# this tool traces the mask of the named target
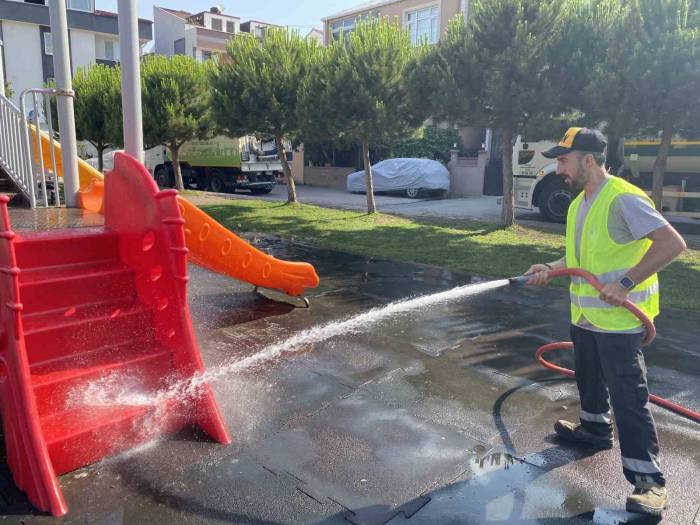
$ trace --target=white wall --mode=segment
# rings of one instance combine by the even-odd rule
[[[96,54],[95,53],[95,33],[77,30],[70,30],[70,36],[71,58],[73,75],[80,68],[84,68],[89,65],[95,63]]]
[[[39,30],[39,26],[35,25],[2,20],[6,81],[10,83],[14,93],[12,101],[19,105],[19,95],[24,89],[43,87],[43,76]]]
[[[213,17],[221,20],[221,31],[226,32],[226,25],[229,21],[234,23],[234,33],[240,33],[240,19],[223,15],[224,14],[217,14],[209,12],[204,12],[204,26],[207,28],[212,29],[212,25],[211,21]]]
[[[169,56],[174,55],[174,41],[184,37],[186,24],[184,20],[155,6],[154,7],[154,23],[153,27],[154,35],[154,53]],[[191,54],[191,45],[189,50],[188,54]]]
[[[193,47],[195,47],[197,43],[197,36],[196,27],[190,26],[184,31],[185,43],[185,55],[192,57],[193,55]],[[195,57],[197,60],[201,60],[201,50],[196,50],[197,54]]]

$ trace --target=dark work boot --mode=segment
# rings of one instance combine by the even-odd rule
[[[580,424],[576,424],[563,420],[558,420],[554,426],[554,430],[559,437],[564,440],[577,443],[585,444],[601,450],[612,449],[614,442],[613,433],[605,436],[599,436],[591,433],[584,429]]]

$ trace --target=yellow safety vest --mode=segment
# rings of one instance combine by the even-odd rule
[[[649,198],[641,189],[618,177],[611,177],[595,199],[584,221],[580,238],[580,262],[576,256],[575,246],[577,217],[585,192],[580,193],[570,206],[568,212],[566,234],[566,263],[568,268],[581,268],[593,274],[604,284],[617,281],[640,261],[651,245],[651,241],[646,238],[621,245],[610,237],[608,225],[610,208],[616,197],[622,194],[635,194],[643,197],[653,204]],[[590,324],[603,330],[616,331],[630,330],[641,326],[641,322],[627,310],[621,307],[615,307],[599,299],[599,292],[583,278],[572,277],[570,289],[572,323],[577,324],[583,316]],[[659,290],[657,274],[655,274],[642,282],[637,284],[627,298],[637,306],[652,320],[659,314]]]

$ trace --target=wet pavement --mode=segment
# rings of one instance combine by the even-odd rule
[[[264,365],[224,377],[212,384],[234,443],[226,448],[191,430],[62,476],[61,485],[70,509],[67,516],[58,520],[35,512],[2,471],[0,479],[0,522],[29,525],[50,523],[131,524],[394,524],[576,524],[657,523],[623,511],[624,501],[630,490],[622,474],[618,447],[604,452],[573,448],[552,438],[552,423],[560,417],[577,418],[576,384],[539,367],[532,356],[537,345],[567,338],[568,302],[562,289],[504,288],[411,312],[322,342],[311,343]],[[429,266],[373,260],[256,235],[254,244],[278,257],[313,262],[322,280],[321,286],[310,293],[311,309],[295,309],[254,295],[251,287],[191,266],[189,302],[203,357],[209,369],[259,352],[268,345],[315,326],[340,320],[402,298],[443,291],[478,279]],[[700,332],[696,313],[666,311],[658,321],[659,336],[647,352],[652,391],[700,411]],[[664,523],[700,525],[700,425],[654,407],[671,501]],[[564,353],[558,362],[571,366],[571,358]]]

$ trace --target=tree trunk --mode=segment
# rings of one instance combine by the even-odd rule
[[[367,206],[369,214],[376,213],[376,205],[374,196],[374,192],[372,174],[372,170],[369,153],[369,145],[367,141],[363,141],[362,146],[362,150],[365,174],[366,178],[366,186]]]
[[[514,222],[514,203],[513,180],[513,167],[512,162],[513,156],[512,129],[508,128],[502,129],[502,157],[503,173],[502,171],[503,185],[502,220],[504,226],[511,226]]]
[[[99,172],[103,173],[104,163],[103,157],[105,146],[100,143],[98,143],[96,147],[98,155],[98,170]]]
[[[172,158],[172,162],[174,174],[174,178],[175,188],[179,191],[184,191],[184,184],[182,176],[181,169],[179,162],[179,148],[180,146],[175,143],[171,143],[170,148]]]
[[[655,206],[658,211],[662,211],[663,189],[664,176],[666,169],[668,156],[671,146],[673,131],[672,127],[668,126],[663,129],[661,141],[653,169],[652,196]]]
[[[287,184],[288,196],[288,203],[298,204],[295,183],[292,176],[290,167],[286,157],[286,153],[281,135],[276,135],[275,140],[278,156],[282,164],[283,170]]]
[[[623,148],[624,141],[623,137],[615,134],[608,134],[607,159],[606,165],[611,173],[617,176],[622,176],[621,169],[624,163],[624,146]]]

